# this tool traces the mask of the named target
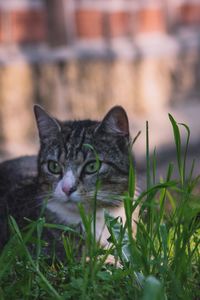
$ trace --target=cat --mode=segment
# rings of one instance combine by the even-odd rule
[[[72,226],[82,226],[78,203],[82,204],[86,213],[91,213],[93,205],[97,179],[100,183],[96,197],[97,201],[96,218],[96,238],[105,247],[108,243],[109,234],[105,225],[104,216],[105,210],[115,217],[121,217],[125,223],[125,215],[122,197],[128,190],[128,183],[130,162],[135,164],[133,154],[130,155],[130,145],[131,139],[129,131],[129,124],[127,114],[121,106],[116,106],[109,110],[102,121],[83,120],[79,121],[60,121],[49,115],[40,105],[35,105],[34,110],[40,141],[40,148],[38,156],[24,157],[0,163],[0,225],[3,230],[0,233],[0,248],[5,244],[9,237],[7,221],[7,216],[12,214],[21,228],[26,224],[24,218],[37,219],[40,214],[41,208],[46,200],[45,215],[47,222]],[[139,208],[133,213],[133,231],[135,235]]]

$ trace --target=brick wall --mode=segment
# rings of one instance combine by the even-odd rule
[[[47,34],[46,9],[41,1],[28,1],[20,0],[16,1],[8,0],[6,1],[0,1],[0,41],[1,45],[12,44],[27,44],[34,43],[43,42],[47,41]]]
[[[148,0],[144,1],[136,0],[56,0],[0,0],[0,44],[24,44],[48,42],[56,46],[61,44],[65,45],[80,40],[92,40],[114,38],[118,37],[133,38],[137,35],[143,33],[149,34],[153,32],[162,33],[169,32],[182,26],[200,26],[200,0],[187,0],[177,1],[168,0],[164,1],[160,0]],[[55,14],[53,15],[51,9],[52,4],[53,5]],[[55,10],[55,6],[57,6],[58,10]]]

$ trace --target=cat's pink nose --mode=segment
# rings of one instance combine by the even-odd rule
[[[76,188],[74,185],[73,187],[69,185],[63,185],[62,187],[62,191],[68,196],[76,190]]]
[[[63,179],[62,180],[62,185],[61,183],[62,189],[62,191],[68,196],[76,190],[76,180],[74,175],[72,171],[73,170],[68,170],[65,175]]]

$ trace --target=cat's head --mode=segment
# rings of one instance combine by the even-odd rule
[[[122,107],[118,106],[113,107],[106,115],[101,122],[87,120],[79,121],[71,121],[61,122],[52,117],[43,109],[37,105],[34,108],[40,139],[40,149],[38,161],[39,181],[43,189],[51,193],[52,199],[64,203],[69,201],[75,203],[81,202],[85,205],[89,205],[94,198],[97,180],[100,182],[97,194],[97,206],[115,205],[119,205],[119,199],[128,189],[128,179],[130,159],[129,142],[130,142],[128,118],[125,111]]]

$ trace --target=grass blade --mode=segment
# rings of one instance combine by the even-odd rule
[[[177,159],[179,172],[182,184],[183,184],[184,180],[183,179],[183,171],[182,167],[181,150],[181,141],[180,132],[177,123],[171,114],[168,114],[169,116],[170,121],[172,125],[174,135],[174,139],[176,147],[176,149]]]

